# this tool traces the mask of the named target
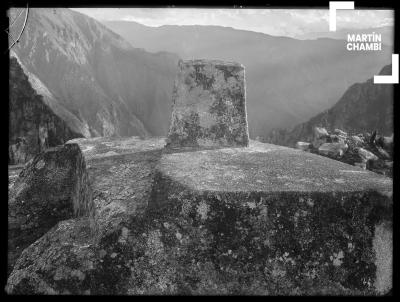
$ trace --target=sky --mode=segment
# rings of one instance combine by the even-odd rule
[[[254,31],[272,35],[294,37],[313,32],[324,32],[329,31],[329,13],[328,9],[258,9],[186,8],[72,8],[75,10],[96,19],[100,21],[110,21],[115,20],[134,21],[149,26],[176,25],[215,25],[231,27],[238,29]],[[360,29],[373,27],[390,26],[394,26],[394,14],[392,10],[337,10],[337,30],[344,28]]]

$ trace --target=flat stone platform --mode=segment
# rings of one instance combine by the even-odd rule
[[[100,138],[71,140],[68,144],[77,144],[84,158],[95,207],[92,217],[79,217],[62,221],[23,251],[8,280],[7,293],[94,294],[206,294],[289,295],[383,295],[392,288],[392,179],[316,155],[278,146],[253,142],[247,148],[230,148],[174,153],[164,149],[165,138],[143,139],[133,138]]]
[[[98,137],[94,138],[79,138],[68,141],[67,144],[78,144],[87,162],[94,159],[110,157],[120,155],[159,150],[163,148],[165,144],[165,138],[161,137],[156,137],[144,139],[137,137],[116,138],[104,137]]]
[[[174,180],[194,190],[205,191],[254,192],[286,192],[290,191],[303,192],[348,192],[375,191],[390,195],[392,191],[392,179],[344,163],[294,149],[251,141],[250,146],[246,148],[231,148],[167,154],[163,156],[158,167],[159,171]]]
[[[370,295],[386,293],[392,286],[392,179],[317,155],[274,145],[251,142],[249,147],[164,154],[157,167],[153,196],[149,205],[149,216],[179,225],[179,232],[190,247],[185,246],[185,250],[191,250],[179,262],[194,259],[203,265],[214,263],[203,275],[214,284],[218,284],[216,293],[227,292],[256,293],[278,295],[306,294],[351,295]],[[160,227],[160,235],[168,234],[169,230]],[[189,275],[200,276],[192,266]],[[207,292],[204,287],[198,292]]]

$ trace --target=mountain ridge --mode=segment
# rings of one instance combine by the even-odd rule
[[[334,32],[314,32],[301,35],[297,36],[297,39],[307,39],[305,40],[313,39],[326,38],[343,40],[347,40],[347,34],[370,34],[374,32],[382,35],[382,43],[387,45],[393,48],[394,41],[393,37],[394,37],[394,26],[381,26],[379,27],[373,27],[361,29],[357,28],[345,28],[339,29]]]
[[[99,22],[83,14],[67,9],[31,8],[29,16],[29,20],[20,42],[13,49],[27,70],[38,78],[59,101],[60,105],[70,112],[79,120],[88,125],[90,136],[128,136],[137,135],[142,136],[157,135],[165,131],[168,125],[161,113],[168,110],[175,68],[178,57],[170,53],[153,54],[134,48],[131,44]],[[163,127],[151,124],[150,120],[163,119]]]
[[[379,84],[373,84],[373,77],[362,83],[355,83],[349,87],[335,105],[311,118],[307,122],[299,124],[290,129],[274,129],[261,140],[268,142],[293,147],[299,141],[311,141],[313,136],[313,131],[314,127],[323,127],[331,131],[337,128],[355,135],[359,133],[378,131],[381,135],[389,135],[393,133],[393,85]],[[386,65],[379,72],[380,75],[392,75],[391,65]]]
[[[352,83],[367,80],[367,76],[390,62],[391,54],[389,47],[383,46],[382,52],[358,53],[348,51],[342,41],[333,39],[317,40],[299,40],[287,37],[277,37],[259,33],[214,26],[181,26],[167,25],[159,27],[149,27],[129,21],[103,22],[108,27],[119,34],[136,46],[153,52],[163,50],[176,53],[183,59],[205,58],[241,62],[246,68],[247,103],[250,134],[253,138],[264,134],[275,128],[285,128],[294,126],[309,119],[316,114],[331,107]]]
[[[85,137],[90,137],[90,133],[88,125],[83,123],[72,113],[60,104],[60,102],[40,80],[37,76],[30,72],[24,65],[12,49],[10,52],[10,59],[15,58],[23,71],[27,77],[30,84],[37,94],[41,95],[44,103],[58,116],[65,121],[66,124],[74,131],[81,134]]]
[[[71,119],[67,119],[69,123],[65,122],[66,112],[57,109],[58,112],[54,112],[55,104],[48,105],[53,102],[51,95],[41,94],[45,89],[45,86],[38,90],[32,83],[31,75],[26,74],[17,57],[11,55],[10,62],[10,68],[9,89],[10,93],[9,106],[9,156],[8,160],[9,164],[17,164],[24,163],[33,158],[36,154],[41,152],[48,148],[63,144],[70,139],[84,137],[80,130],[78,125],[71,123]]]

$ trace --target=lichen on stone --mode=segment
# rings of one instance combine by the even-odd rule
[[[241,65],[216,61],[180,61],[180,72],[176,80],[173,96],[173,109],[167,147],[173,148],[186,147],[198,147],[208,148],[218,146],[247,146],[249,141],[245,102],[244,83],[244,69]]]

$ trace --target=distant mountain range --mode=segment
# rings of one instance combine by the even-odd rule
[[[27,25],[19,42],[12,48],[12,56],[18,60],[32,87],[50,110],[63,120],[72,132],[86,137],[97,136],[134,136],[166,135],[169,127],[173,85],[179,59],[206,58],[241,62],[246,69],[247,110],[251,137],[264,136],[275,128],[286,128],[294,126],[331,107],[349,86],[356,82],[364,81],[391,61],[391,48],[385,46],[381,52],[358,53],[346,51],[342,40],[326,39],[306,41],[216,26],[165,26],[154,28],[131,22],[108,22],[104,24],[77,12],[62,8],[31,8]]]
[[[173,26],[149,27],[133,22],[121,21],[103,22],[109,28],[123,37],[133,45],[152,52],[165,51],[176,53],[183,59],[203,58],[208,59],[219,59],[240,62],[246,67],[246,86],[249,127],[251,137],[264,135],[274,128],[287,128],[306,121],[318,113],[331,107],[341,96],[348,87],[354,83],[367,80],[370,75],[378,73],[382,66],[391,63],[391,47],[383,46],[383,50],[379,52],[347,52],[344,42],[335,39],[300,40],[289,38],[272,36],[264,34],[218,26]]]
[[[26,72],[38,80],[51,97],[46,98],[50,108],[56,107],[63,111],[66,123],[84,136],[107,136],[158,135],[165,134],[169,123],[171,108],[171,96],[178,58],[176,55],[164,52],[154,54],[133,47],[121,37],[93,19],[68,9],[30,8],[27,25],[19,43],[14,46],[12,50],[24,67]]]
[[[292,130],[280,129],[276,129],[270,132],[267,136],[262,138],[263,141],[293,147],[299,141],[312,141],[314,127],[323,127],[331,131],[338,128],[352,134],[356,134],[377,131],[382,135],[390,136],[393,132],[393,85],[383,84],[374,84],[372,78],[363,83],[356,83],[350,87],[333,107],[317,115],[306,122],[296,126]],[[391,65],[386,65],[379,74],[384,75],[392,75]]]
[[[339,29],[333,32],[330,31],[326,32],[314,32],[296,36],[296,39],[309,40],[311,39],[326,38],[345,40],[347,41],[347,34],[370,34],[374,33],[377,34],[381,34],[382,43],[388,46],[393,46],[394,42],[394,30],[393,26],[385,26],[381,27],[378,27],[362,29],[353,29],[351,28]]]

